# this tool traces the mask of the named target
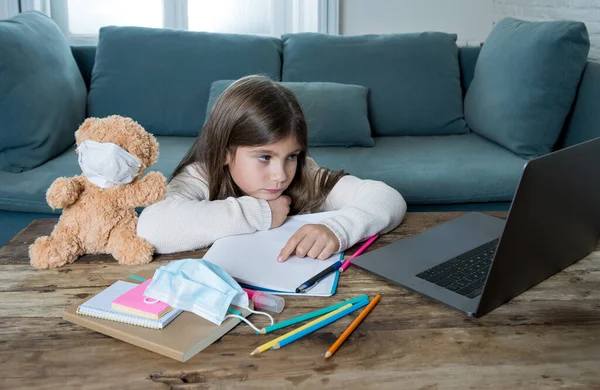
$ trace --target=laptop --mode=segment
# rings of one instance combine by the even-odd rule
[[[600,137],[527,161],[511,205],[506,220],[477,212],[472,212],[432,228],[420,234],[403,239],[355,258],[353,265],[389,281],[429,297],[443,304],[475,317],[480,317],[588,255],[594,250],[600,237]]]

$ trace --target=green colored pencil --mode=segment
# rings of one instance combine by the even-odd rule
[[[338,303],[334,305],[324,308],[318,310],[313,312],[307,313],[267,327],[261,329],[257,334],[265,334],[309,319],[320,316],[335,310],[349,303],[353,304],[359,302],[363,300],[368,300],[368,295],[362,295],[346,301]]]

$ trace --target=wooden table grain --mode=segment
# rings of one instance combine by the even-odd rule
[[[55,270],[37,271],[28,264],[27,249],[36,237],[50,233],[55,220],[35,220],[0,250],[0,388],[87,389],[238,389],[332,388],[351,389],[482,389],[553,388],[600,389],[600,251],[594,253],[480,319],[474,319],[352,267],[342,275],[336,296],[327,298],[286,297],[286,309],[274,319],[282,320],[362,294],[382,294],[380,303],[330,360],[322,359],[325,352],[358,313],[342,319],[279,351],[268,351],[258,356],[249,356],[252,350],[273,336],[284,334],[287,328],[266,336],[255,335],[249,327],[242,324],[185,364],[61,320],[65,308],[140,270],[152,270],[174,259],[203,256],[204,250],[157,257],[154,262],[144,266],[120,266],[109,255],[84,256],[73,264]],[[396,230],[379,238],[369,251],[457,217],[463,213],[410,213]],[[252,316],[257,325],[267,325],[263,316]],[[345,252],[349,257],[357,246]]]

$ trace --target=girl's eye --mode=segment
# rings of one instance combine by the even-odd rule
[[[290,155],[288,158],[288,160],[296,160],[298,156],[298,154],[293,154],[295,155]]]
[[[266,162],[270,160],[271,156],[267,155],[263,155],[258,157],[259,160],[262,161]]]

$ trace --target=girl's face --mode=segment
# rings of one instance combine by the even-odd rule
[[[229,171],[235,183],[245,194],[255,198],[269,201],[277,199],[290,184],[295,176],[297,165],[297,157],[301,150],[300,146],[294,137],[263,146],[253,147],[237,147],[234,158],[228,152],[225,165],[229,165]]]

